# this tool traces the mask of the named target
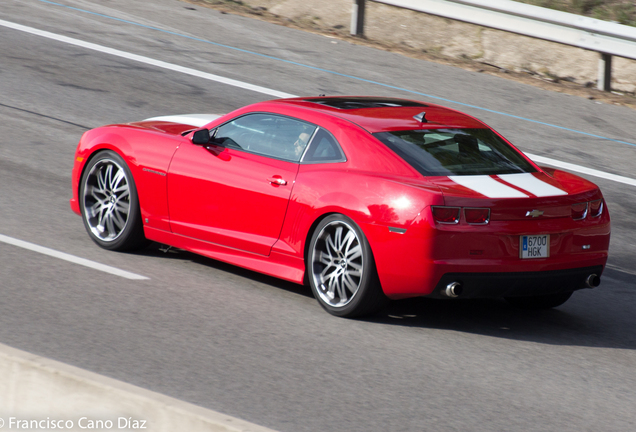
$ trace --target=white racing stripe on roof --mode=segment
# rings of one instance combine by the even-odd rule
[[[489,176],[485,175],[476,175],[474,176],[448,176],[452,181],[490,198],[518,198],[527,197],[529,196],[515,189],[497,181]]]
[[[539,179],[530,173],[520,173],[514,174],[498,175],[499,178],[538,197],[569,195],[566,191],[553,186]]]
[[[177,123],[189,125],[197,127],[201,127],[222,116],[215,114],[186,114],[182,115],[174,115],[154,117],[146,119],[142,121],[160,121]]]

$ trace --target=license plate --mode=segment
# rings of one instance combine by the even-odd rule
[[[549,253],[550,235],[526,235],[520,236],[520,258],[524,259],[545,258],[549,257]]]

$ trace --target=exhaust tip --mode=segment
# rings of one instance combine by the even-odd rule
[[[463,290],[461,283],[457,282],[452,282],[445,287],[444,293],[447,297],[452,298],[456,298],[460,296],[462,294]]]
[[[598,275],[594,274],[590,274],[586,279],[585,283],[587,288],[595,288],[599,286],[600,284],[600,278]]]

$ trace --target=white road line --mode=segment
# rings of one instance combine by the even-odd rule
[[[283,98],[298,96],[267,88],[188,68],[111,48],[68,37],[7,21],[0,20],[0,25],[5,27],[62,42],[81,47],[154,66],[217,82],[276,97]],[[636,179],[616,175],[565,162],[526,153],[532,159],[536,162],[613,181],[629,185],[636,186]]]
[[[257,92],[279,98],[284,98],[295,97],[295,95],[243,82],[220,76],[185,67],[142,56],[84,41],[14,23],[2,20],[0,20],[0,25],[9,28],[69,44],[127,59],[169,70],[237,87]]]
[[[557,160],[524,152],[528,157],[538,164],[544,164],[567,170],[585,174],[632,186],[636,186],[636,179],[634,179],[605,172]]]
[[[5,27],[61,42],[138,62],[228,85],[280,98],[298,97],[291,94],[208,73],[111,48],[73,38],[6,21],[0,19],[0,25]],[[0,234],[0,241],[9,244],[101,271],[129,279],[136,280],[145,280],[149,278],[85,259],[34,244],[6,236]],[[609,180],[629,185],[636,186],[636,179],[629,178],[608,173],[561,161],[527,153],[525,154],[538,164],[544,164]]]
[[[149,278],[113,267],[55,250],[17,239],[0,234],[0,242],[8,244],[60,259],[73,263],[128,279],[135,280],[148,280]]]

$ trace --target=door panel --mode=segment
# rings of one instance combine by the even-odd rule
[[[298,169],[298,163],[279,160],[230,148],[211,146],[207,148],[188,143],[181,146],[173,158],[168,176],[168,195],[171,229],[175,233],[226,246],[263,255],[269,255],[271,248],[278,238],[282,227],[289,199]]]

